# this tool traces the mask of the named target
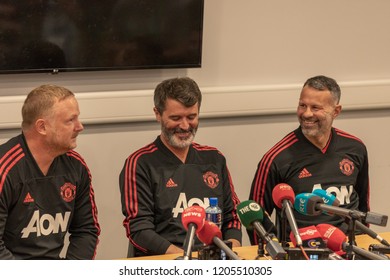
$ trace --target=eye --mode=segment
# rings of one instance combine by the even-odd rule
[[[195,115],[192,115],[188,116],[189,121],[190,120],[192,120],[196,119],[197,116]]]
[[[180,117],[176,116],[174,116],[169,118],[173,121],[179,121],[180,119]]]
[[[315,105],[312,109],[313,111],[317,111],[321,110],[321,108],[316,106]]]

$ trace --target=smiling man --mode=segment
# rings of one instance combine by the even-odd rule
[[[66,234],[69,233],[69,245],[65,254],[65,259],[91,259],[95,257],[100,229],[97,219],[97,210],[95,204],[90,172],[84,160],[74,149],[77,145],[76,140],[83,127],[79,119],[79,106],[73,93],[67,89],[56,85],[43,85],[29,92],[22,108],[22,133],[0,146],[0,259],[60,259],[60,254],[64,247]]]
[[[216,148],[197,144],[193,142],[199,125],[199,112],[202,100],[202,96],[197,84],[190,78],[185,77],[165,80],[156,87],[154,95],[154,113],[161,126],[161,133],[154,142],[132,153],[126,160],[119,179],[121,195],[122,211],[125,217],[123,224],[126,230],[126,234],[135,250],[135,256],[171,253],[182,253],[186,232],[181,221],[181,213],[188,207],[197,204],[205,208],[209,205],[209,197],[218,197],[219,205],[223,212],[223,220],[222,231],[224,240],[230,240],[234,246],[240,246],[241,240],[241,225],[236,214],[236,206],[239,202],[226,163],[226,159]],[[198,239],[196,245],[201,245]]]
[[[272,196],[272,190],[278,183],[286,183],[293,188],[295,195],[302,193],[310,193],[316,189],[323,189],[338,197],[341,207],[352,210],[357,209],[363,212],[369,211],[369,179],[367,150],[361,140],[350,134],[333,127],[333,122],[340,113],[342,107],[339,103],[341,94],[340,87],[334,79],[324,76],[317,76],[308,79],[304,84],[301,92],[297,109],[297,115],[300,127],[288,134],[264,155],[258,165],[251,187],[250,198],[258,202],[270,215],[276,208],[276,217],[279,230],[278,235],[281,236],[280,227],[281,211],[275,206]],[[295,211],[294,215],[299,228],[322,223],[326,223],[334,225],[346,232],[348,227],[344,219],[336,215],[305,216]],[[253,245],[258,242],[257,237],[250,231],[250,238]]]

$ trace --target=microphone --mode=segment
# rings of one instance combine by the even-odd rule
[[[321,235],[317,229],[314,225],[298,229],[300,235],[302,239],[302,244],[304,248],[309,248],[313,249],[322,248],[326,248],[326,246],[323,240]],[[293,245],[296,246],[296,240],[292,232],[290,234],[290,239]]]
[[[347,236],[339,229],[329,224],[319,224],[315,227],[320,234],[325,242],[327,247],[333,251],[338,252],[343,250],[343,243],[347,242]]]
[[[331,206],[339,207],[340,203],[336,196],[335,196],[328,192],[322,189],[315,189],[312,193],[321,197],[324,203],[325,204]],[[329,215],[333,215],[333,213],[329,213],[325,211],[322,213]]]
[[[293,214],[292,207],[295,201],[295,193],[290,185],[284,183],[280,183],[274,187],[272,193],[272,197],[274,202],[277,207],[283,209],[288,221],[291,231],[294,235],[297,247],[302,246],[302,240],[298,230],[298,227],[295,218]]]
[[[192,245],[194,240],[195,234],[199,232],[202,228],[204,224],[205,220],[205,211],[203,207],[196,205],[187,208],[183,210],[182,217],[182,223],[187,232],[183,247],[184,251],[183,260],[190,260],[192,256],[191,251],[192,253]]]
[[[214,244],[219,248],[225,252],[230,258],[231,259],[236,260],[240,260],[240,258],[226,245],[224,241],[221,240],[222,236],[222,232],[221,231],[217,225],[211,222],[206,220],[204,224],[202,229],[197,233],[197,236],[200,241],[206,245],[209,245]]]
[[[364,220],[366,223],[370,223],[381,226],[386,226],[388,217],[384,215],[371,212],[364,213],[357,210],[346,209],[339,207],[324,204],[323,199],[319,196],[312,193],[302,193],[297,195],[295,200],[294,205],[295,210],[302,214],[307,215],[314,215],[314,216],[322,214],[323,212],[336,214],[340,216],[347,217]]]
[[[357,219],[355,222],[355,227],[372,238],[377,240],[382,244],[386,246],[390,247],[390,243],[384,239],[377,233],[372,230],[359,221]],[[326,205],[339,206],[339,200],[333,195],[329,193],[328,193],[324,190],[321,189],[317,189],[313,191],[313,194],[315,194],[321,197]]]
[[[246,228],[250,230],[254,229],[259,237],[266,243],[266,249],[272,259],[283,259],[286,257],[287,253],[281,246],[277,241],[273,240],[263,227],[261,223],[263,219],[263,211],[259,204],[252,200],[248,200],[240,203],[237,207],[237,213],[239,218],[241,222]]]
[[[328,248],[336,252],[341,251],[346,251],[347,247],[352,248],[353,252],[367,259],[374,260],[386,260],[390,259],[386,256],[377,254],[366,250],[357,246],[346,243],[347,239],[346,235],[338,228],[334,226],[327,224],[318,224],[316,227],[322,236],[326,243]]]
[[[390,247],[390,243],[384,239],[377,233],[372,230],[359,221],[355,221],[355,226],[364,233],[368,235],[372,238],[377,240],[382,244],[386,246]]]

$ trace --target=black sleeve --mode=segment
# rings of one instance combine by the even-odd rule
[[[3,239],[5,229],[7,221],[8,214],[8,210],[9,208],[6,202],[11,200],[12,199],[9,197],[10,191],[8,191],[7,179],[4,185],[2,185],[2,189],[0,189],[0,260],[10,259],[14,259],[15,258],[12,253],[5,246]]]
[[[122,212],[125,217],[123,224],[126,230],[126,234],[130,241],[136,249],[146,254],[164,254],[171,244],[170,242],[155,232],[154,217],[154,203],[150,180],[146,170],[135,159],[134,161],[131,155],[126,161],[119,177],[119,181],[121,196]]]
[[[242,237],[241,224],[238,218],[236,211],[237,206],[240,202],[235,192],[233,183],[228,169],[225,163],[224,165],[223,176],[224,176],[223,180],[224,184],[223,188],[224,192],[223,213],[223,221],[222,228],[223,236],[224,240],[233,239],[237,240],[242,244]]]
[[[70,235],[69,239],[70,243],[67,252],[66,259],[94,259],[96,254],[96,250],[98,242],[98,237],[100,233],[100,227],[97,218],[97,210],[94,197],[94,191],[92,185],[92,179],[88,168],[84,164],[81,168],[81,183],[78,187],[77,185],[75,206],[73,216],[69,230]]]
[[[263,221],[263,225],[266,231],[271,233],[277,234],[276,228],[268,215],[272,215],[275,208],[272,197],[272,191],[274,187],[279,183],[278,177],[278,173],[274,163],[271,163],[270,168],[263,168],[264,164],[264,157],[259,163],[252,183],[250,192],[249,199],[257,202],[263,209],[267,214],[264,215]],[[253,230],[247,230],[250,241],[252,245],[258,244],[258,237]]]
[[[370,211],[369,198],[370,189],[369,180],[369,167],[368,160],[367,151],[365,148],[364,152],[364,156],[363,161],[361,168],[361,170],[357,178],[356,187],[355,187],[359,197],[359,207],[358,205],[359,210],[363,212],[367,212]]]

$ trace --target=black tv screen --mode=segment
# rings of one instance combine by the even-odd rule
[[[203,20],[204,0],[0,0],[0,73],[17,73],[87,71],[104,70],[182,68],[192,68],[201,66]]]

